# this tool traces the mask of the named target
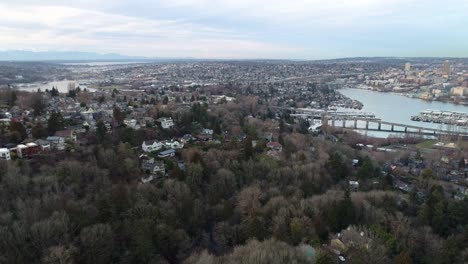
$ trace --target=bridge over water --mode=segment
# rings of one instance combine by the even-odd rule
[[[403,124],[391,122],[383,121],[379,119],[375,119],[357,118],[347,119],[339,118],[331,116],[326,122],[329,125],[333,127],[339,127],[347,129],[360,130],[374,131],[378,131],[394,133],[400,133],[415,134],[436,136],[443,135],[447,135],[468,137],[468,128],[464,127],[456,127],[452,130],[448,130],[432,128]]]
[[[468,127],[456,126],[451,126],[455,129],[450,130],[433,128],[390,122],[384,121],[375,117],[374,113],[370,113],[355,111],[338,111],[304,108],[277,108],[279,109],[292,111],[296,113],[291,115],[315,118],[321,118],[323,123],[333,127],[338,127],[347,129],[360,130],[377,131],[395,133],[417,134],[434,136],[445,135],[468,137]]]

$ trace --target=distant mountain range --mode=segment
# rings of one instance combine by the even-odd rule
[[[147,61],[158,60],[155,58],[142,57],[134,56],[129,56],[113,53],[99,54],[101,53],[87,52],[63,51],[40,51],[42,52],[28,51],[12,50],[10,51],[0,51],[0,61],[68,61],[72,62],[81,61]]]

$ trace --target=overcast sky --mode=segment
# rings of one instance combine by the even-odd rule
[[[75,51],[84,51],[105,53],[112,52],[128,55],[155,57],[236,58],[315,59],[362,56],[441,56],[468,57],[468,0],[262,0],[83,0],[79,1],[51,0],[0,0],[0,50]]]

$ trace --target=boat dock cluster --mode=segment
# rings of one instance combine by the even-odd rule
[[[331,107],[335,107],[344,108],[361,110],[363,108],[363,104],[359,101],[350,99],[348,98],[347,98],[334,102],[331,103]]]
[[[417,121],[434,123],[463,126],[468,126],[468,113],[449,111],[431,110],[427,110],[420,113],[419,115],[413,116],[411,118],[412,121]]]

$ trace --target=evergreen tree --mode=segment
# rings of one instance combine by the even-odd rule
[[[50,93],[52,97],[56,97],[59,96],[59,92],[57,88],[53,87],[52,88],[50,92]]]
[[[31,132],[33,137],[37,139],[45,137],[49,134],[48,133],[47,129],[44,128],[41,123],[37,123],[32,129]]]
[[[253,155],[252,138],[249,136],[248,135],[244,141],[244,156],[245,160],[249,160]]]
[[[123,122],[125,118],[125,113],[123,113],[119,107],[115,106],[113,110],[113,117],[116,123],[119,125],[123,124]]]
[[[15,90],[11,90],[10,94],[9,92],[9,97],[7,99],[7,105],[11,107],[13,107],[14,106],[17,99],[17,94]]]
[[[107,129],[103,121],[102,122],[101,120],[97,122],[96,127],[96,135],[98,139],[100,142],[104,141],[105,138],[107,133]]]
[[[14,142],[18,143],[22,141],[27,138],[27,133],[26,129],[21,122],[11,122],[9,127],[10,131],[10,140]]]
[[[68,91],[68,95],[66,96],[73,98],[77,97],[76,96],[76,90],[75,89],[71,89]]]
[[[334,152],[330,157],[328,163],[328,168],[332,171],[334,178],[338,181],[344,179],[348,176],[348,169],[345,163],[344,163],[342,155],[337,152]]]
[[[459,169],[462,170],[464,169],[466,165],[465,162],[465,158],[463,157],[461,158],[460,159],[458,165]]]
[[[358,176],[363,179],[369,179],[373,177],[375,171],[371,159],[367,156],[363,159],[362,164],[358,172]]]
[[[338,231],[346,228],[350,225],[354,223],[355,219],[355,211],[354,206],[351,199],[350,190],[348,189],[344,192],[344,196],[343,198],[337,205],[336,219],[338,227]]]
[[[49,135],[53,135],[56,131],[59,131],[64,129],[64,121],[61,113],[59,112],[55,112],[55,111],[51,113],[51,114],[48,121],[48,129]]]
[[[40,93],[38,93],[33,95],[31,101],[32,99],[31,108],[32,106],[34,116],[39,116],[43,114],[45,110],[46,106]]]

